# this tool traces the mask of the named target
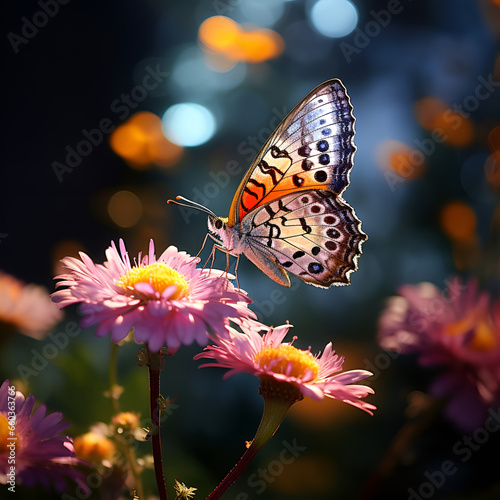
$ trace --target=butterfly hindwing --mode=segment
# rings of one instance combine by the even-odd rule
[[[349,172],[352,167],[355,148],[353,143],[355,118],[352,113],[352,106],[343,84],[335,78],[320,85],[304,98],[287,116],[268,140],[252,164],[237,191],[232,203],[229,215],[229,227],[239,224],[244,217],[253,210],[289,193],[312,189],[329,191],[340,195],[349,183]]]
[[[348,284],[350,272],[355,271],[362,241],[367,238],[360,228],[361,223],[357,218],[352,208],[340,197],[328,191],[318,190],[309,190],[288,194],[261,207],[245,217],[242,226],[245,231],[245,249],[243,253],[269,276],[280,284],[287,285],[287,272],[294,274],[304,281],[322,287],[328,287],[334,284]]]

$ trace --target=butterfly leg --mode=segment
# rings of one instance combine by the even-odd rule
[[[203,266],[202,269],[206,269],[205,268],[210,260],[212,261],[210,265],[210,270],[212,270],[214,264],[215,258],[215,245],[214,245],[209,256]]]
[[[230,268],[229,257],[230,255],[234,256],[237,259],[235,267],[235,272],[237,284],[237,285],[239,289],[239,284],[236,272],[237,270],[240,255],[238,254],[234,254],[228,251],[226,248],[216,244],[214,244],[211,255],[212,261],[212,267],[215,261],[215,255],[216,249],[220,250],[226,254],[226,264],[225,273],[228,279],[234,279],[234,277],[230,278],[229,273],[229,266]]]
[[[240,289],[238,277],[237,272],[238,267],[240,258],[240,254],[239,253],[236,257],[235,269],[234,273],[236,278],[236,282],[238,289]]]
[[[204,239],[201,247],[199,251],[196,255],[196,257],[200,257],[199,256],[203,250],[206,243],[207,239],[209,235],[208,233],[207,233]]]
[[[229,252],[226,250],[222,248],[218,247],[220,249],[226,254],[226,266],[225,271],[226,277],[228,277],[229,271],[229,265],[230,267],[229,260]],[[214,247],[214,249],[216,245],[217,246],[216,244]]]

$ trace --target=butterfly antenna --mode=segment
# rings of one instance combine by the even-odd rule
[[[216,217],[216,214],[208,208],[194,201],[193,201],[181,196],[176,196],[176,200],[180,200],[186,203],[179,203],[178,201],[172,200],[167,200],[167,204],[174,204],[185,207],[190,208],[204,212],[212,216]]]

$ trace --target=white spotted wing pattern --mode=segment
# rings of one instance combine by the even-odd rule
[[[352,113],[352,106],[344,86],[337,78],[321,84],[306,96],[286,117],[267,141],[249,168],[234,197],[227,219],[209,214],[208,223],[209,234],[223,251],[236,256],[243,254],[273,280],[285,286],[290,286],[289,272],[305,282],[321,287],[348,284],[350,274],[357,269],[357,260],[361,252],[361,244],[368,237],[361,231],[361,224],[353,209],[341,196],[348,184],[356,148],[353,143],[355,118]]]

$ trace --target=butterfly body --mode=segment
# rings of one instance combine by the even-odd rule
[[[210,213],[208,220],[208,232],[218,248],[234,256],[244,255],[274,281],[285,286],[290,286],[288,273],[292,273],[307,283],[326,288],[332,285],[348,284],[350,274],[357,269],[357,260],[361,252],[361,244],[368,237],[361,231],[361,223],[352,208],[341,196],[348,184],[356,148],[353,142],[355,121],[350,100],[341,81],[334,79],[323,83],[312,91],[289,113],[264,145],[248,170],[233,199],[227,220]]]

